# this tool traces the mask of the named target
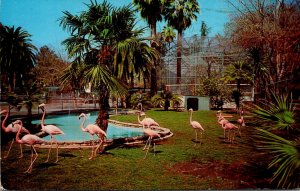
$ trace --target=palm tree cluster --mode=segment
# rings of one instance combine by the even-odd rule
[[[24,30],[20,27],[15,28],[13,25],[13,27],[5,26],[0,23],[0,52],[1,74],[1,90],[8,92],[23,92],[26,88],[25,84],[28,79],[30,79],[30,71],[34,68],[35,60],[35,53],[37,49],[34,45],[31,44],[30,36],[31,36],[28,32]]]
[[[197,19],[196,13],[199,13],[199,6],[197,0],[134,0],[134,2],[138,7],[141,13],[141,17],[146,20],[151,29],[151,36],[153,40],[156,38],[156,23],[163,19],[167,22],[168,26],[164,27],[164,31],[162,33],[165,35],[164,38],[169,43],[173,40],[174,36],[173,28],[178,31],[177,50],[177,83],[180,84],[181,72],[181,65],[182,39],[183,31],[192,25],[192,21]],[[157,63],[151,72],[151,83],[156,83],[156,72],[155,68],[157,65]],[[156,95],[157,84],[151,84],[151,96]],[[155,43],[151,44],[155,46]]]
[[[63,41],[69,54],[69,57],[73,60],[71,64],[66,70],[62,78],[63,82],[68,82],[72,81],[73,85],[77,85],[84,86],[90,83],[94,89],[99,91],[99,114],[96,122],[102,129],[106,130],[107,126],[108,110],[109,109],[108,100],[109,96],[113,94],[119,96],[127,94],[127,87],[133,87],[134,78],[148,78],[152,66],[154,62],[159,56],[158,52],[147,44],[141,36],[143,33],[143,29],[136,29],[135,10],[133,6],[129,5],[119,8],[115,8],[110,4],[105,1],[99,4],[91,1],[87,6],[87,10],[78,15],[74,15],[65,10],[64,16],[60,18],[60,25],[70,33],[70,37]]]

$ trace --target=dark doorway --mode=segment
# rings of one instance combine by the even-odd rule
[[[198,102],[199,104],[198,98],[187,98],[187,109],[188,109],[192,108],[195,112],[196,111],[199,109],[198,106]]]

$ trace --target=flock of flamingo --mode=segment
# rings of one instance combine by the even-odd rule
[[[31,134],[24,126],[23,128],[23,123],[20,119],[13,122],[6,127],[5,126],[6,121],[8,117],[8,110],[2,110],[1,115],[7,113],[2,123],[2,128],[5,133],[11,133],[15,134],[15,138],[13,138],[10,144],[9,149],[7,153],[3,158],[7,158],[14,142],[19,143],[20,147],[20,154],[19,158],[23,158],[22,145],[23,144],[29,145],[31,148],[31,159],[30,164],[28,168],[24,173],[31,173],[33,165],[37,158],[38,154],[35,148],[35,145],[45,143],[46,141],[36,135]],[[89,124],[85,127],[85,122],[87,118],[86,114],[82,113],[79,116],[79,120],[83,119],[82,123],[80,127],[82,131],[90,134],[92,143],[92,148],[91,155],[89,158],[90,160],[96,157],[96,154],[100,147],[104,143],[104,139],[108,136],[98,125],[93,124]],[[159,133],[151,128],[154,126],[159,126],[159,124],[151,118],[147,117],[144,112],[137,112],[138,119],[138,123],[142,125],[144,133],[148,136],[148,138],[144,147],[143,150],[147,150],[147,151],[144,157],[145,159],[152,144],[155,156],[155,143],[153,139],[158,137],[159,138],[161,137]],[[50,135],[50,147],[48,153],[47,158],[45,162],[48,162],[53,143],[57,144],[56,145],[56,159],[55,163],[59,162],[58,161],[58,144],[54,136],[57,135],[64,134],[64,132],[55,125],[45,125],[44,121],[46,112],[44,103],[38,106],[43,112],[41,123],[42,131]],[[240,126],[245,126],[243,116],[237,121],[240,127],[238,127],[231,123],[223,117],[219,110],[218,122],[224,130],[224,140],[226,137],[226,132],[228,132],[228,140],[231,144],[235,138],[235,130],[238,130],[241,136]],[[190,114],[189,121],[191,126],[194,130],[196,135],[195,142],[198,143],[198,135],[197,131],[199,132],[202,139],[202,134],[204,131],[204,129],[200,123],[192,120],[193,109],[189,109]],[[98,146],[94,150],[94,135],[98,136]],[[24,133],[27,134],[20,138],[20,133]],[[140,116],[145,116],[144,119],[140,120]]]
[[[229,122],[225,117],[225,116],[222,115],[221,111],[218,111],[218,122],[221,126],[223,128],[224,134],[224,141],[226,138],[226,131],[227,133],[227,138],[229,143],[233,143],[235,139],[236,133],[237,130],[239,134],[241,137],[241,127],[246,125],[245,124],[245,123],[243,115],[243,111],[241,111],[240,116],[240,117],[237,121],[238,126],[234,125],[234,124]]]

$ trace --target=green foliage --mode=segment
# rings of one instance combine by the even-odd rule
[[[147,93],[135,93],[131,95],[131,99],[130,102],[132,106],[132,108],[136,108],[141,109],[139,108],[138,108],[138,104],[141,103],[143,108],[148,107],[148,109],[151,105],[151,103]]]
[[[172,41],[176,38],[176,34],[173,27],[168,25],[163,27],[162,35],[164,39],[165,42],[169,43],[174,42]]]
[[[261,129],[257,128],[257,136],[259,139],[257,142],[259,143],[258,148],[271,153],[273,159],[269,165],[269,168],[275,168],[276,170],[273,175],[273,181],[277,182],[278,188],[300,188],[300,140],[299,138],[294,141],[289,141],[266,130]]]
[[[272,102],[265,103],[261,106],[255,105],[251,112],[264,121],[268,123],[267,127],[263,126],[265,129],[257,128],[257,148],[271,153],[272,160],[269,164],[269,168],[274,168],[275,170],[273,176],[272,181],[277,182],[278,188],[295,188],[300,186],[300,175],[299,177],[300,169],[300,140],[299,138],[294,141],[287,140],[267,130],[285,130],[288,136],[291,131],[296,123],[294,116],[294,111],[292,103],[288,102],[287,96],[281,95],[277,95],[273,94],[274,101]]]
[[[294,108],[292,103],[288,101],[288,97],[283,95],[277,96],[274,93],[273,96],[274,100],[275,101],[271,102],[262,103],[262,106],[254,105],[253,112],[256,116],[263,120],[267,122],[270,122],[270,126],[269,128],[274,130],[279,129],[283,129],[288,131],[293,128],[294,125],[296,121],[295,122],[294,115]]]
[[[8,91],[22,91],[25,89],[23,85],[24,82],[29,79],[28,74],[34,66],[35,60],[35,51],[38,49],[33,45],[31,43],[31,38],[30,40],[31,35],[26,31],[25,31],[20,27],[15,28],[14,26],[12,27],[5,26],[0,23],[0,52],[1,74],[1,87],[8,88]]]
[[[170,106],[177,107],[182,103],[182,101],[179,95],[173,94],[172,92],[168,91],[164,91],[159,94],[154,95],[151,99],[152,104],[156,107],[164,106],[164,110],[168,110],[168,109]]]
[[[200,96],[211,96],[209,97],[216,96],[223,96],[223,97],[229,93],[225,92],[228,90],[225,88],[224,87],[225,84],[221,85],[222,82],[220,82],[219,78],[214,77],[208,78],[208,77],[206,78],[202,78],[202,86],[201,86],[196,90],[196,94]]]
[[[173,0],[169,5],[165,7],[164,13],[165,17],[168,22],[169,25],[173,27],[177,30],[179,31],[183,31],[189,27],[192,23],[192,21],[197,19],[197,17],[196,13],[199,13],[200,8],[198,2],[195,0],[189,0],[185,1],[179,0]]]
[[[158,94],[154,95],[151,99],[152,105],[153,103],[154,107],[161,107],[159,106],[164,105],[165,99],[164,99],[159,95]]]

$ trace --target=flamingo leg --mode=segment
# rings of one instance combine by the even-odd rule
[[[195,128],[196,140],[196,144],[198,140],[197,130]]]
[[[53,140],[53,136],[51,136],[51,143],[48,153],[47,160],[44,162],[48,162],[49,160],[50,153],[52,148]]]
[[[91,157],[90,155],[89,159],[90,161],[93,157],[94,153],[94,136],[90,136],[92,137],[92,148]]]
[[[203,132],[200,130],[199,129],[200,133],[200,139],[204,138],[203,137]],[[201,146],[201,142],[200,140],[200,144]]]
[[[156,155],[155,144],[156,143],[153,143],[154,155]]]
[[[148,138],[144,147],[143,150],[145,150],[150,138],[150,135],[149,138]]]
[[[22,158],[23,156],[22,144],[18,144],[20,145],[20,156],[17,158]]]
[[[30,164],[28,168],[24,173],[29,173],[29,171],[31,167],[32,162],[33,160],[32,161],[33,157],[33,150],[31,145],[31,159]]]
[[[103,142],[102,138],[99,138],[100,143],[97,148],[96,148],[94,152],[94,156],[96,157],[97,150],[98,150],[103,143]]]
[[[144,157],[144,159],[145,159],[148,153],[151,143],[151,137],[148,138],[149,142],[149,147],[148,145],[147,151]],[[146,142],[146,144],[147,144],[147,143]]]
[[[102,146],[98,148],[98,152],[101,153],[104,151],[105,135],[104,137],[104,135],[99,135],[101,136],[98,136],[102,142],[102,144],[101,142]]]
[[[231,142],[233,143],[235,140],[235,135],[236,135],[234,131],[233,133]]]
[[[54,137],[53,138],[54,142],[55,140],[56,146],[56,151],[57,149],[56,155],[56,159],[55,163],[59,162],[58,161],[58,143]]]
[[[24,172],[27,173],[25,172],[30,173],[32,172],[32,170],[33,164],[36,160],[38,156],[38,154],[35,148],[33,147],[35,146],[30,146],[32,147],[31,151],[32,149],[31,163],[27,171]],[[34,161],[33,159],[32,161],[33,155],[34,155],[35,155]],[[33,153],[34,150],[34,154]]]
[[[6,155],[6,156],[3,157],[4,159],[7,158],[10,152],[12,146],[14,142],[14,139],[12,139],[9,149]]]
[[[230,144],[231,140],[231,133],[229,129],[228,131],[228,141]]]

